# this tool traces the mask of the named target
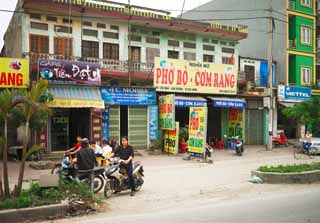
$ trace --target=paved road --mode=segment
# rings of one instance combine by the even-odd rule
[[[212,222],[224,223],[228,222],[247,223],[253,223],[257,222],[262,223],[301,223],[308,222],[320,223],[320,188],[312,189],[312,190],[280,195],[278,193],[262,198],[241,199],[232,201],[226,201],[215,204],[213,203],[202,206],[198,206],[191,208],[178,207],[173,209],[152,213],[136,215],[101,218],[97,217],[89,220],[82,219],[81,222],[86,223],[122,222],[125,223],[134,222],[145,223],[156,222],[167,223],[171,222],[175,223]]]

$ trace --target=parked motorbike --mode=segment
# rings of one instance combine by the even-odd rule
[[[84,183],[90,186],[91,185],[90,172],[93,171],[94,176],[93,183],[93,189],[94,193],[98,193],[102,189],[104,185],[105,179],[104,175],[105,169],[104,167],[96,167],[92,170],[84,171],[82,170],[77,170],[73,164],[72,164],[70,159],[68,156],[64,156],[63,160],[59,163],[55,165],[51,171],[51,174],[56,174],[64,178],[69,181],[75,181]]]
[[[113,194],[130,189],[129,179],[128,178],[125,167],[121,164],[125,161],[117,158],[113,158],[110,162],[110,167],[105,171],[106,181],[105,187],[104,190],[104,196],[107,198],[111,196]],[[144,176],[144,172],[143,167],[140,162],[134,162],[133,165],[133,174],[135,181],[135,186],[136,186],[135,190],[137,191],[141,190],[141,188],[144,182],[143,178]]]
[[[233,138],[233,142],[235,147],[235,150],[237,155],[242,156],[244,151],[244,149],[243,140],[239,138],[241,137],[237,136]]]
[[[275,137],[276,136],[272,137],[272,141],[273,147],[281,147],[283,146],[288,147],[288,141],[286,136],[283,132],[279,132],[279,136]]]

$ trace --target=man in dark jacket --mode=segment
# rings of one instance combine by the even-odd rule
[[[89,144],[88,139],[87,140],[86,138],[82,140],[81,146],[81,150],[80,150],[76,153],[77,157],[77,164],[78,170],[90,170],[94,168],[96,160],[95,155],[93,150],[89,148]],[[81,174],[79,176],[79,178],[80,178],[84,179],[83,178],[88,176],[88,172],[87,174]],[[80,176],[81,175],[81,177]]]

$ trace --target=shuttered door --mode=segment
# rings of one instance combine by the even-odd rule
[[[110,109],[109,120],[110,118],[110,129],[109,127],[110,134],[110,138],[112,138],[116,139],[117,142],[120,143],[120,106],[111,106]]]
[[[263,145],[264,143],[264,114],[263,110],[253,110],[247,109],[246,112],[246,138],[246,144],[253,145]]]
[[[128,107],[128,130],[129,144],[130,144],[136,149],[146,149],[147,147],[147,107]]]

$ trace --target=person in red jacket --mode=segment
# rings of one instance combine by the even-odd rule
[[[83,139],[82,138],[81,136],[77,136],[77,142],[73,147],[66,151],[66,155],[73,155],[78,152],[81,148],[81,144]]]

